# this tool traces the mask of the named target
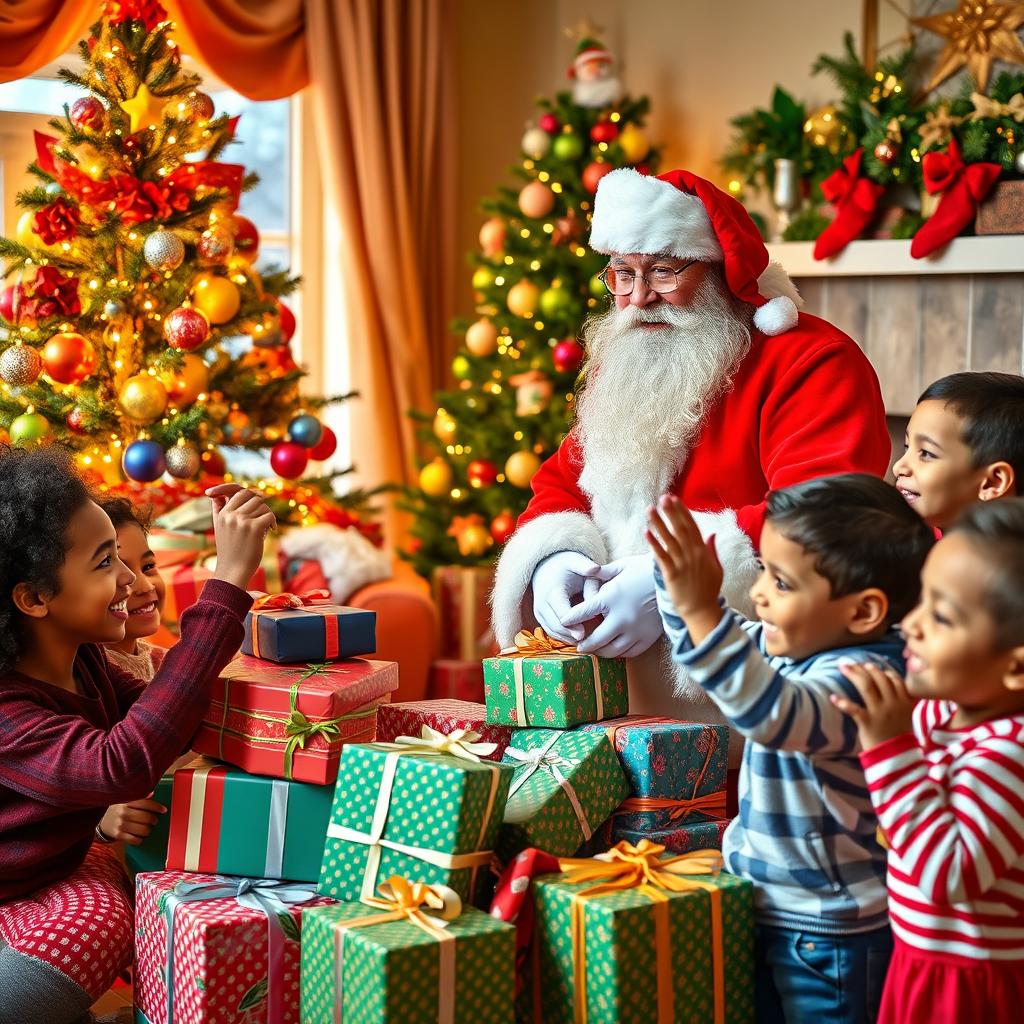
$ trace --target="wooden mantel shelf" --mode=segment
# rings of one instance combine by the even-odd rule
[[[834,258],[821,261],[813,260],[813,242],[788,242],[769,244],[770,258],[781,263],[791,277],[796,279],[814,277],[849,277],[911,275],[1024,273],[1024,235],[990,235],[986,236],[956,238],[944,249],[924,259],[911,259],[909,240],[866,240],[853,242]]]

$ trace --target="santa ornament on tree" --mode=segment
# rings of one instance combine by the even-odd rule
[[[573,63],[567,72],[573,83],[572,90],[573,101],[579,106],[589,108],[602,108],[617,103],[624,93],[615,69],[614,59],[610,51],[594,37],[585,37],[578,43]]]
[[[681,169],[654,178],[625,167],[607,174],[598,186],[589,246],[609,259],[601,278],[613,298],[607,310],[588,319],[582,332],[587,358],[574,404],[576,418],[566,439],[532,478],[533,497],[499,560],[493,596],[494,630],[500,646],[509,647],[517,631],[539,625],[556,638],[577,644],[581,653],[628,658],[630,710],[692,719],[721,720],[679,665],[676,680],[666,680],[665,641],[655,599],[653,564],[645,539],[648,511],[663,493],[675,494],[694,513],[705,536],[712,536],[725,573],[724,595],[731,606],[748,609],[767,492],[817,476],[854,471],[883,474],[891,446],[876,376],[864,354],[846,334],[816,317],[797,312],[801,300],[783,268],[770,262],[761,236],[741,204],[709,182]]]

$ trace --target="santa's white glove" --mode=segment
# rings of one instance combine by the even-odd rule
[[[533,610],[535,619],[548,635],[569,643],[575,643],[583,638],[585,629],[580,625],[571,630],[565,627],[563,620],[572,610],[574,602],[593,593],[593,577],[600,573],[601,566],[580,553],[572,551],[560,551],[548,556],[539,563],[532,576]]]
[[[602,621],[578,646],[579,652],[611,658],[638,656],[651,647],[663,634],[663,626],[657,607],[652,555],[638,555],[620,559],[601,567],[596,577],[603,581],[598,593],[577,605],[562,619],[562,626],[571,630],[590,619],[602,616]]]

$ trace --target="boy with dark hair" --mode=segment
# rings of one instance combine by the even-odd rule
[[[759,621],[747,623],[720,602],[722,572],[711,541],[705,545],[691,516],[675,498],[666,497],[649,514],[648,540],[655,555],[658,603],[674,655],[747,741],[740,774],[740,813],[725,833],[723,852],[727,869],[755,883],[758,1022],[828,1020],[832,1024],[864,1024],[875,1017],[892,942],[886,907],[886,856],[876,839],[876,820],[858,758],[859,746],[854,724],[831,703],[832,694],[857,699],[856,687],[840,671],[843,663],[871,661],[902,672],[902,642],[891,627],[916,603],[919,571],[934,540],[931,530],[886,483],[868,475],[850,474],[813,480],[769,494],[760,545],[762,571],[750,592]]]
[[[919,515],[932,527],[942,530],[948,528],[961,511],[977,500],[987,501],[1019,494],[1024,478],[1024,377],[998,372],[960,372],[938,379],[923,392],[907,426],[904,455],[892,466],[898,490]]]

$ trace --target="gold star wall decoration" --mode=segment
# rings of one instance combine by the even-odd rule
[[[999,59],[1012,64],[1024,65],[1024,45],[1016,32],[1024,22],[1024,4],[1015,1],[1001,3],[994,0],[960,0],[956,9],[942,14],[912,19],[913,24],[943,37],[946,41],[927,88],[929,92],[963,67],[967,67],[979,90],[984,91],[987,85],[993,60]]]

